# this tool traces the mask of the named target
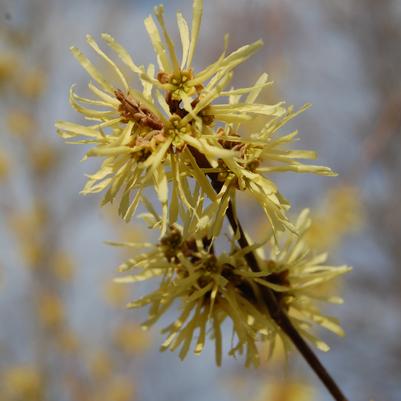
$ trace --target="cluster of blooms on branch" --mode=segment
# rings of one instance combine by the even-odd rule
[[[229,53],[226,35],[222,54],[212,64],[196,73],[193,63],[200,27],[203,5],[201,0],[194,0],[191,28],[181,13],[177,13],[177,21],[182,47],[180,60],[165,24],[162,5],[154,8],[159,29],[152,15],[145,19],[145,26],[157,57],[157,66],[151,64],[147,67],[137,64],[124,47],[108,34],[102,34],[108,53],[88,34],[87,42],[114,75],[110,79],[79,50],[72,46],[71,51],[93,80],[88,86],[93,98],[78,96],[73,85],[70,92],[71,106],[84,116],[88,123],[84,125],[61,121],[56,124],[59,134],[70,143],[92,144],[85,157],[98,157],[104,159],[99,170],[90,175],[82,192],[86,194],[106,191],[101,204],[111,203],[117,198],[119,215],[129,222],[141,204],[148,211],[141,215],[151,228],[159,231],[159,243],[123,244],[133,247],[136,254],[121,266],[119,270],[136,272],[116,280],[130,283],[152,279],[159,280],[159,287],[153,292],[131,303],[130,307],[149,306],[149,318],[144,327],[152,326],[168,309],[179,302],[181,311],[177,319],[162,331],[168,335],[161,349],[180,349],[180,357],[185,357],[196,336],[195,353],[202,352],[210,327],[210,336],[215,343],[217,365],[221,363],[223,344],[222,323],[231,320],[234,334],[229,353],[233,355],[246,353],[246,365],[259,363],[258,341],[269,341],[273,348],[277,337],[288,341],[266,305],[265,291],[273,295],[274,301],[289,318],[300,334],[325,351],[329,347],[312,333],[312,325],[317,324],[340,335],[342,331],[335,319],[321,314],[315,301],[341,302],[340,298],[319,293],[320,284],[348,271],[346,266],[333,267],[325,264],[326,255],[314,254],[302,239],[310,224],[307,211],[302,212],[294,225],[287,215],[290,205],[271,178],[271,172],[306,172],[330,176],[335,174],[327,167],[302,163],[303,159],[316,159],[316,152],[289,148],[297,138],[297,131],[281,134],[281,127],[309,106],[296,110],[281,103],[269,105],[256,101],[264,88],[270,85],[267,74],[262,74],[252,86],[236,89],[230,85],[234,69],[253,55],[263,45],[260,40]],[[269,237],[254,243],[243,230],[236,215],[238,190],[244,192],[259,204],[266,217],[266,225],[271,227]],[[246,129],[246,123],[256,117],[263,119],[264,125],[254,133]],[[152,187],[159,206],[155,207],[148,194]],[[222,250],[222,235],[227,229],[227,250]],[[225,224],[226,216],[231,225],[231,231]],[[121,60],[119,64],[112,59],[112,54]],[[249,260],[251,253],[255,264],[251,266]],[[270,257],[263,253],[270,246]]]

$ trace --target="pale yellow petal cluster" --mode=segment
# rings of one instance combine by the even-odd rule
[[[270,315],[263,292],[272,294],[301,334],[324,351],[329,347],[313,335],[313,325],[319,325],[339,335],[344,334],[336,319],[322,314],[316,300],[341,303],[338,297],[325,297],[315,289],[350,270],[348,266],[326,266],[326,254],[313,255],[304,239],[310,225],[307,211],[302,212],[295,225],[286,217],[290,205],[272,179],[274,172],[305,172],[329,176],[336,175],[327,167],[304,163],[303,160],[316,160],[316,152],[291,147],[297,139],[297,131],[281,134],[281,128],[309,105],[297,111],[281,102],[268,104],[258,101],[261,91],[270,85],[267,74],[262,74],[251,87],[233,88],[231,84],[235,68],[250,58],[263,44],[260,40],[228,53],[228,36],[224,41],[224,50],[215,62],[197,72],[194,63],[203,10],[203,0],[193,0],[193,21],[189,24],[181,13],[176,13],[181,45],[180,57],[167,28],[163,6],[154,7],[154,15],[144,20],[157,61],[156,65],[138,65],[123,46],[108,34],[101,34],[106,50],[88,34],[87,43],[113,75],[109,76],[76,47],[71,48],[72,53],[92,79],[88,85],[92,98],[78,96],[73,85],[70,91],[70,105],[85,118],[87,124],[59,121],[56,125],[59,135],[69,143],[91,145],[84,158],[97,157],[102,159],[101,167],[87,178],[82,194],[104,192],[102,205],[117,200],[119,215],[127,221],[134,216],[140,205],[146,211],[140,215],[148,226],[160,234],[158,244],[131,242],[120,244],[133,249],[133,255],[120,266],[119,270],[129,274],[115,280],[119,283],[133,283],[155,280],[158,285],[153,291],[129,304],[131,308],[148,307],[149,316],[143,327],[148,328],[157,322],[170,307],[179,303],[180,313],[176,320],[162,330],[166,337],[161,349],[179,350],[180,357],[184,358],[192,348],[197,355],[204,349],[208,335],[215,343],[216,364],[221,365],[223,348],[222,323],[231,321],[233,333],[229,354],[233,356],[244,355],[246,365],[258,365],[260,357],[258,342],[267,341],[272,351],[278,337],[286,345],[289,341]],[[227,235],[229,252],[221,251],[218,238],[222,232],[226,215],[235,213],[238,203],[236,198],[237,190],[250,195],[262,208],[272,229],[270,260],[263,256],[263,250],[267,240],[259,244],[246,240],[251,244],[240,249],[235,244],[244,234],[231,222],[235,232]],[[257,117],[264,123],[258,132],[248,132],[243,125]],[[261,269],[250,267],[246,259],[253,252]]]
[[[314,335],[314,326],[319,325],[339,335],[343,335],[343,331],[335,318],[323,315],[319,308],[319,301],[342,303],[340,297],[326,296],[314,291],[322,285],[349,271],[350,267],[325,265],[327,254],[312,254],[303,239],[311,223],[306,209],[300,215],[295,225],[298,235],[290,234],[286,239],[279,237],[279,243],[272,241],[272,257],[268,261],[261,253],[261,244],[252,246],[248,249],[235,248],[235,236],[230,239],[230,253],[216,253],[213,243],[205,235],[189,230],[189,219],[184,227],[170,226],[158,244],[144,243],[113,244],[131,247],[135,255],[120,265],[119,271],[130,274],[114,280],[119,283],[136,283],[155,279],[160,285],[152,292],[128,304],[129,308],[149,307],[149,318],[141,327],[147,329],[156,323],[178,299],[180,303],[180,313],[177,319],[161,331],[167,336],[161,349],[179,350],[180,357],[184,358],[193,346],[194,353],[198,354],[204,349],[208,331],[215,344],[216,361],[219,366],[222,360],[222,323],[227,320],[232,323],[233,337],[229,354],[234,356],[244,355],[246,366],[260,364],[258,343],[268,341],[272,352],[279,336],[285,345],[289,341],[271,317],[261,297],[264,287],[273,291],[279,302],[302,335],[322,350],[327,351],[329,346]],[[261,272],[250,272],[244,256],[247,252],[257,250]],[[198,340],[194,344],[195,333],[199,333]]]
[[[74,46],[70,50],[92,79],[88,87],[94,98],[79,97],[72,85],[70,92],[70,102],[73,108],[84,116],[89,125],[60,121],[56,124],[59,135],[71,143],[94,145],[84,157],[99,157],[104,159],[100,169],[89,176],[82,193],[86,194],[106,191],[102,204],[110,203],[119,195],[119,214],[128,221],[133,216],[140,202],[144,187],[153,186],[163,208],[164,226],[174,220],[168,212],[176,213],[177,201],[188,207],[190,195],[183,193],[183,177],[190,177],[199,183],[203,194],[216,203],[214,210],[225,211],[229,197],[215,192],[207,176],[223,163],[228,177],[222,188],[225,192],[236,185],[232,182],[234,175],[241,189],[248,189],[263,206],[268,218],[276,229],[281,230],[290,225],[284,217],[288,204],[278,192],[274,184],[257,172],[245,170],[240,150],[225,147],[230,135],[217,136],[216,130],[231,127],[259,115],[267,118],[269,122],[287,114],[282,102],[272,105],[259,104],[254,102],[262,89],[270,84],[265,73],[249,88],[233,89],[229,87],[234,68],[248,59],[261,47],[262,42],[258,41],[227,54],[227,37],[225,43],[225,49],[217,61],[195,74],[192,66],[202,14],[202,1],[196,0],[193,6],[193,19],[191,28],[181,13],[176,13],[182,47],[182,57],[179,61],[175,48],[165,24],[162,5],[154,9],[161,32],[152,16],[146,17],[145,24],[158,60],[159,72],[155,75],[155,68],[152,64],[147,68],[136,64],[125,48],[108,34],[102,34],[102,38],[108,48],[129,70],[133,77],[125,77],[121,68],[89,34],[87,43],[114,75],[110,78],[91,62],[89,58]],[[128,84],[133,78],[142,83],[142,90],[135,89]],[[169,195],[174,198],[172,208],[167,205]],[[240,137],[239,145],[246,143]],[[247,95],[244,100],[240,100],[242,95]]]
[[[223,253],[218,256],[213,253],[206,237],[190,236],[185,240],[183,234],[189,227],[172,226],[157,245],[147,244],[124,244],[136,248],[137,254],[122,264],[118,270],[131,273],[115,280],[120,283],[134,283],[156,278],[160,286],[152,292],[130,303],[127,307],[134,308],[149,306],[149,317],[141,326],[146,329],[155,324],[168,309],[178,301],[180,302],[180,314],[175,320],[161,331],[167,336],[160,349],[173,351],[179,349],[179,358],[184,358],[192,347],[195,354],[200,354],[206,343],[207,333],[211,332],[210,337],[215,343],[216,364],[221,365],[223,345],[222,323],[227,320],[232,321],[233,339],[229,355],[244,354],[246,366],[259,364],[259,354],[256,341],[273,337],[275,328],[268,315],[250,300],[246,291],[251,291],[250,284],[242,277],[248,268],[241,254],[234,250],[229,254]],[[243,282],[243,291],[238,288],[236,282]]]

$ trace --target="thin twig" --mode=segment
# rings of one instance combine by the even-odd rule
[[[319,378],[336,401],[348,401],[335,381],[331,376],[315,354],[293,325],[287,315],[278,302],[273,290],[263,287],[263,292],[264,300],[269,311],[271,317],[289,338]],[[227,210],[226,215],[234,232],[239,232],[238,244],[242,248],[247,248],[249,244],[241,225],[235,215],[231,201]],[[249,252],[244,256],[247,262],[252,271],[260,271],[257,260],[253,252]]]
[[[281,307],[273,290],[266,287],[261,288],[264,300],[271,317],[275,322],[288,337],[304,358],[336,401],[347,401],[347,399],[335,381],[331,376],[310,347],[299,333],[292,323],[287,314]],[[230,201],[226,212],[226,216],[234,232],[239,234],[237,242],[242,249],[246,248],[250,246],[243,229],[235,213],[232,202]],[[248,265],[252,271],[257,272],[261,271],[257,260],[253,252],[249,251],[244,256]],[[195,157],[199,166],[203,168],[211,167],[205,156],[191,147],[191,151]],[[209,173],[208,176],[215,191],[219,193],[222,187],[222,183],[218,181],[216,173]]]

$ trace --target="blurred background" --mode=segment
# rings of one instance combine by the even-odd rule
[[[86,149],[64,145],[54,131],[55,120],[82,121],[68,104],[68,89],[73,82],[83,89],[89,78],[68,51],[72,43],[91,55],[85,43],[85,34],[110,33],[126,46],[140,65],[155,61],[142,21],[158,2],[143,0],[0,0],[0,395],[2,401],[83,401],[186,400],[325,401],[331,399],[312,372],[295,352],[286,365],[280,354],[258,369],[244,370],[242,361],[226,357],[221,368],[215,368],[212,343],[200,357],[190,356],[182,363],[176,354],[158,352],[161,339],[157,328],[145,333],[138,327],[145,313],[125,310],[124,303],[137,296],[138,289],[112,283],[117,266],[126,256],[102,241],[143,237],[147,235],[138,224],[119,222],[112,210],[98,208],[99,196],[82,197],[78,194],[85,181],[84,174],[93,171],[98,162],[79,163]],[[262,37],[266,47],[238,70],[234,83],[246,86],[267,71],[276,84],[267,90],[264,101],[285,100],[297,108],[310,101],[314,106],[291,123],[300,130],[300,148],[318,150],[320,163],[331,167],[340,174],[336,179],[287,173],[275,176],[284,195],[292,202],[294,215],[305,207],[311,207],[315,222],[309,240],[316,249],[328,249],[333,263],[353,265],[353,271],[336,284],[346,303],[328,312],[339,317],[348,335],[341,339],[322,333],[333,349],[328,353],[316,352],[351,400],[397,401],[401,399],[401,207],[401,135],[401,2],[397,0],[215,0],[205,0],[204,20],[194,68],[202,68],[217,57],[223,46],[223,33],[230,32],[230,50]],[[191,1],[165,1],[168,21],[177,39],[174,12],[180,8],[190,20]],[[244,209],[251,232],[262,233],[258,215]]]

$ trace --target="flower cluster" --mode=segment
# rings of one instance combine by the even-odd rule
[[[179,356],[185,358],[195,337],[195,332],[199,332],[194,349],[195,354],[199,354],[204,347],[209,325],[211,329],[211,337],[215,342],[216,363],[220,366],[222,358],[222,341],[221,324],[226,320],[232,321],[233,339],[229,353],[233,355],[246,353],[245,365],[259,365],[258,342],[269,340],[273,348],[277,336],[286,343],[285,337],[268,313],[261,294],[265,286],[273,291],[282,308],[286,310],[297,329],[320,349],[326,351],[330,348],[313,334],[313,325],[317,324],[339,335],[344,335],[336,319],[322,315],[317,306],[317,300],[341,304],[341,298],[322,295],[314,291],[320,285],[348,271],[350,267],[325,265],[327,254],[312,255],[302,238],[307,232],[311,222],[308,216],[308,210],[303,210],[295,224],[299,235],[287,234],[284,247],[280,251],[274,243],[269,260],[264,256],[262,245],[256,246],[258,262],[262,268],[260,272],[250,272],[244,256],[250,249],[242,249],[235,246],[235,237],[230,238],[229,252],[216,252],[214,244],[206,234],[190,234],[188,223],[184,226],[172,225],[156,245],[149,243],[110,243],[134,248],[136,255],[120,265],[119,272],[133,272],[115,280],[120,283],[131,283],[154,279],[158,280],[160,286],[151,293],[130,303],[130,309],[149,305],[149,318],[142,326],[147,329],[155,323],[174,304],[179,301],[181,312],[175,321],[162,330],[167,336],[161,350],[181,348]],[[156,217],[150,213],[144,215],[148,222]]]
[[[105,158],[99,170],[90,176],[82,192],[86,194],[107,190],[101,204],[112,202],[120,192],[119,214],[128,220],[133,216],[140,200],[143,188],[153,185],[165,210],[165,227],[175,222],[176,210],[168,217],[167,202],[169,186],[172,194],[179,194],[177,201],[189,206],[190,200],[183,189],[182,177],[191,177],[200,183],[202,192],[215,203],[222,203],[221,213],[227,205],[225,194],[229,191],[232,198],[235,194],[230,188],[248,191],[260,203],[274,229],[282,231],[292,227],[285,215],[289,205],[272,180],[264,175],[273,171],[292,171],[334,175],[328,167],[302,164],[298,159],[315,159],[316,152],[286,149],[286,145],[295,140],[296,132],[277,137],[277,131],[289,120],[299,113],[285,107],[283,101],[273,105],[255,103],[260,93],[270,83],[267,74],[262,74],[255,84],[247,88],[227,89],[233,76],[233,69],[254,54],[263,45],[260,40],[227,54],[227,38],[221,56],[211,65],[196,73],[192,65],[202,13],[202,1],[195,0],[191,32],[181,12],[176,14],[182,45],[182,59],[179,63],[174,46],[165,26],[162,5],[154,9],[161,28],[162,37],[151,15],[144,21],[158,60],[158,72],[153,64],[146,67],[137,65],[126,50],[109,34],[102,34],[103,41],[142,84],[142,91],[132,88],[118,65],[99,46],[91,36],[87,36],[87,43],[115,73],[115,85],[111,84],[81,51],[72,46],[71,51],[93,80],[88,86],[95,99],[78,96],[73,85],[70,92],[70,101],[73,108],[94,124],[90,126],[66,122],[56,123],[59,134],[70,142],[94,145],[85,156]],[[255,116],[261,116],[267,120],[263,129],[251,135],[241,132],[241,123],[251,120]],[[208,179],[211,175],[221,183],[217,195]]]
[[[109,51],[104,51],[90,35],[86,41],[114,74],[110,79],[74,46],[70,50],[92,79],[88,86],[92,99],[77,95],[74,85],[70,91],[70,103],[88,122],[88,126],[62,121],[56,123],[59,135],[70,143],[93,145],[84,157],[101,157],[103,161],[98,171],[90,175],[82,193],[86,194],[106,191],[102,205],[118,199],[120,216],[128,221],[134,216],[140,204],[149,210],[143,216],[151,228],[159,230],[159,243],[124,244],[144,251],[120,266],[121,272],[137,268],[139,272],[116,280],[131,283],[155,278],[159,280],[159,287],[151,293],[131,303],[130,307],[149,306],[149,318],[144,327],[152,326],[177,300],[181,305],[181,315],[163,331],[168,336],[161,349],[174,349],[181,347],[180,356],[185,357],[197,332],[196,353],[200,353],[204,346],[209,326],[216,345],[216,362],[220,365],[222,356],[222,323],[227,320],[232,321],[234,334],[230,354],[246,353],[246,365],[259,363],[257,341],[268,340],[273,344],[277,336],[282,337],[281,329],[270,315],[262,292],[269,291],[300,332],[322,348],[327,347],[314,337],[310,329],[313,322],[342,335],[341,330],[334,319],[321,315],[315,304],[314,288],[321,283],[347,271],[345,266],[336,268],[324,265],[324,255],[314,256],[307,248],[301,237],[309,225],[306,211],[294,226],[286,216],[290,205],[271,178],[270,173],[288,171],[335,175],[328,167],[302,163],[303,159],[316,159],[316,152],[290,148],[296,139],[297,131],[281,134],[281,127],[309,106],[297,110],[282,103],[268,105],[257,101],[263,89],[270,85],[267,74],[262,74],[252,86],[243,88],[232,88],[233,69],[253,55],[263,45],[260,40],[229,53],[226,35],[222,54],[210,65],[196,72],[193,61],[199,34],[203,4],[202,0],[194,0],[191,28],[181,13],[176,13],[182,48],[180,60],[165,23],[163,6],[154,7],[157,23],[151,15],[144,20],[157,60],[157,65],[138,65],[123,46],[108,34],[100,35]],[[265,243],[256,245],[250,241],[235,222],[236,191],[248,193],[262,208],[272,229],[272,255],[268,260],[260,253]],[[222,232],[224,219],[227,215],[234,231],[229,236],[229,252],[217,251],[216,240]],[[263,122],[263,127],[255,132],[247,130],[246,123],[258,116]],[[144,191],[153,188],[161,208],[154,208]],[[253,254],[259,266],[257,271],[249,263],[249,254]],[[283,234],[291,237],[283,244],[279,241]],[[142,87],[132,87],[128,83],[136,80]],[[114,61],[112,54],[121,61]]]

